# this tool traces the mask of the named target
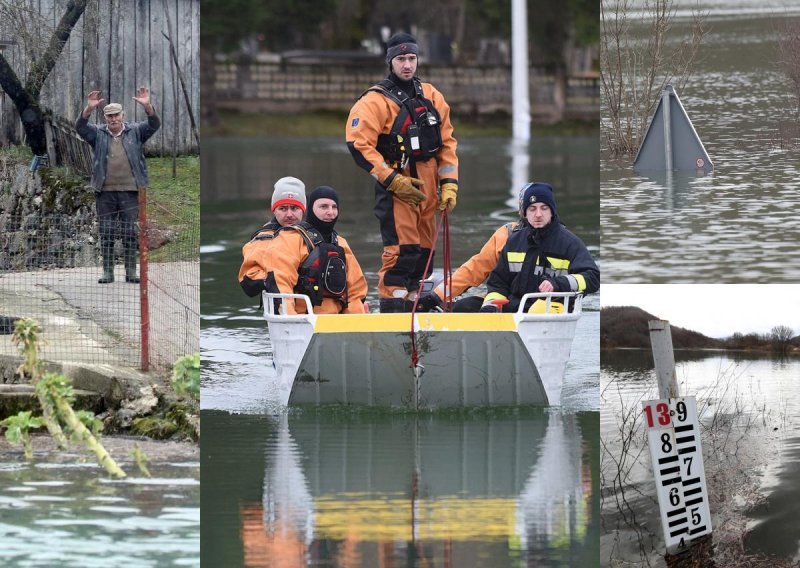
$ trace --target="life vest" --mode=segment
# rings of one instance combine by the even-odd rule
[[[280,224],[274,219],[266,223],[252,234],[248,242],[259,240],[270,240],[274,239],[276,234],[281,228]]]
[[[367,90],[364,94],[371,91],[379,92],[394,102],[399,106],[399,111],[389,133],[379,135],[376,147],[391,168],[402,170],[410,160],[421,162],[434,157],[442,146],[441,127],[441,116],[430,100],[424,97],[420,80],[416,77],[412,78],[415,95],[412,99],[388,77]]]
[[[338,239],[335,231],[332,235],[331,243],[325,242],[321,233],[308,222],[304,221],[296,225],[281,227],[276,233],[287,230],[294,230],[302,236],[309,252],[308,256],[298,269],[298,281],[294,289],[295,293],[308,295],[313,306],[320,306],[324,298],[333,298],[341,302],[345,308],[348,304],[347,275],[345,250],[338,243]]]

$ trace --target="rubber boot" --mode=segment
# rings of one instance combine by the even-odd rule
[[[403,313],[405,310],[405,298],[381,298],[379,301],[379,307],[380,313]]]
[[[136,273],[136,261],[135,254],[127,254],[127,251],[125,257],[125,262],[126,282],[131,283],[139,283],[140,279]]]
[[[98,281],[99,284],[114,283],[114,259],[113,254],[103,256],[103,275]]]

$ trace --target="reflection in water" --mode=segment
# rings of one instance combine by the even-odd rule
[[[465,565],[460,559],[470,559],[469,565],[481,565],[479,558],[487,558],[486,566],[506,566],[515,558],[527,564],[569,565],[592,557],[597,542],[596,526],[591,531],[593,483],[586,446],[598,440],[583,440],[576,414],[548,413],[531,420],[451,421],[422,418],[397,424],[392,421],[372,423],[347,430],[341,440],[317,423],[296,420],[283,413],[267,443],[266,470],[262,503],[247,502],[240,508],[245,566],[301,566],[323,564],[341,566],[393,566],[398,559],[405,565],[429,565],[423,561],[450,566]]]
[[[523,143],[511,139],[508,145],[508,151],[511,157],[510,168],[511,187],[510,190],[511,196],[507,203],[510,208],[514,211],[519,210],[519,199],[518,195],[521,189],[530,181],[548,181],[546,180],[535,180],[531,177],[530,170],[530,151],[527,143]]]

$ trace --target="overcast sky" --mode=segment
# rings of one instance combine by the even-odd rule
[[[800,285],[739,285],[725,284],[721,285],[679,284],[649,285],[623,284],[611,285],[603,284],[600,291],[602,307],[617,306],[636,306],[661,319],[667,320],[673,325],[700,332],[711,337],[729,337],[735,332],[747,332],[768,333],[774,325],[786,325],[792,328],[794,335],[800,335]]]

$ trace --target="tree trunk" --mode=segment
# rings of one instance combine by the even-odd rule
[[[22,85],[16,74],[2,54],[0,54],[0,86],[13,102],[22,122],[28,145],[35,155],[42,155],[47,153],[43,114],[38,102]]]
[[[74,26],[85,10],[88,0],[70,0],[43,54],[31,67],[26,84],[23,86],[17,75],[0,52],[0,88],[8,94],[15,106],[22,122],[28,145],[36,156],[47,154],[44,116],[39,101],[40,93],[46,79],[53,69]]]

